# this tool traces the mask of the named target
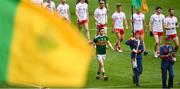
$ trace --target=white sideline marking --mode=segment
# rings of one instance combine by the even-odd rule
[[[105,87],[112,88],[121,88],[128,87],[126,88],[130,87],[133,87],[133,85],[124,85],[120,86],[107,86]],[[156,85],[161,85],[161,83],[158,83],[154,84],[140,84],[140,89],[142,85],[142,89],[143,87],[144,86],[148,86],[153,85],[151,86]],[[176,85],[180,82],[176,82],[173,84],[177,84]],[[135,85],[134,84],[134,86],[135,86]],[[179,86],[180,86],[180,85],[179,84]],[[138,87],[137,86],[137,88],[138,88]]]
[[[132,87],[136,85],[123,85],[121,86],[108,86],[106,87],[115,88],[121,88],[128,87]],[[158,84],[140,84],[140,86],[144,86],[157,85],[162,85],[160,83]]]

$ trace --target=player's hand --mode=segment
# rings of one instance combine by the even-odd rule
[[[110,31],[113,33],[114,33],[114,30]]]
[[[114,51],[116,50],[112,47],[111,49]]]
[[[116,32],[114,30],[114,27],[111,31],[112,33]]]
[[[99,23],[99,22],[96,18],[95,21],[98,25]]]
[[[78,20],[79,23],[82,23],[82,20]]]
[[[126,24],[126,29],[128,29],[128,26]]]

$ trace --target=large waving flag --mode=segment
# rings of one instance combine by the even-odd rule
[[[132,0],[131,5],[135,6],[135,8],[144,13],[146,13],[150,10],[148,8],[147,1],[145,0]]]
[[[0,16],[0,85],[4,83],[15,85],[41,86],[48,87],[81,87],[85,84],[88,68],[92,54],[92,49],[85,40],[76,29],[69,24],[62,20],[57,17],[52,16],[41,8],[33,6],[29,1],[23,0],[0,0],[0,9],[1,7]]]

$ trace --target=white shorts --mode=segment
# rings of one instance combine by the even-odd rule
[[[105,61],[106,57],[105,53],[104,55],[97,54],[97,60],[101,62]]]

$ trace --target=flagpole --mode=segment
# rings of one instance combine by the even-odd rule
[[[134,59],[133,58],[131,62],[132,63],[132,73],[133,73],[133,80],[135,77],[136,76],[136,73],[135,72],[138,72],[136,71],[136,68],[134,68],[134,64],[133,64],[135,62],[137,63],[136,56],[135,57]],[[134,22],[133,19],[134,19],[133,14],[134,12],[133,12],[133,5],[131,5],[131,15],[132,15],[132,17],[131,18],[132,20],[131,20],[131,24],[132,24],[132,35],[134,37],[136,36],[134,35]],[[136,83],[136,80],[135,80]],[[136,55],[137,55],[137,54]]]
[[[133,13],[134,13],[133,10],[133,5],[131,5],[131,14],[132,18],[131,16],[132,22],[131,20],[132,28],[132,34],[134,38],[134,23],[133,18],[134,20]]]

